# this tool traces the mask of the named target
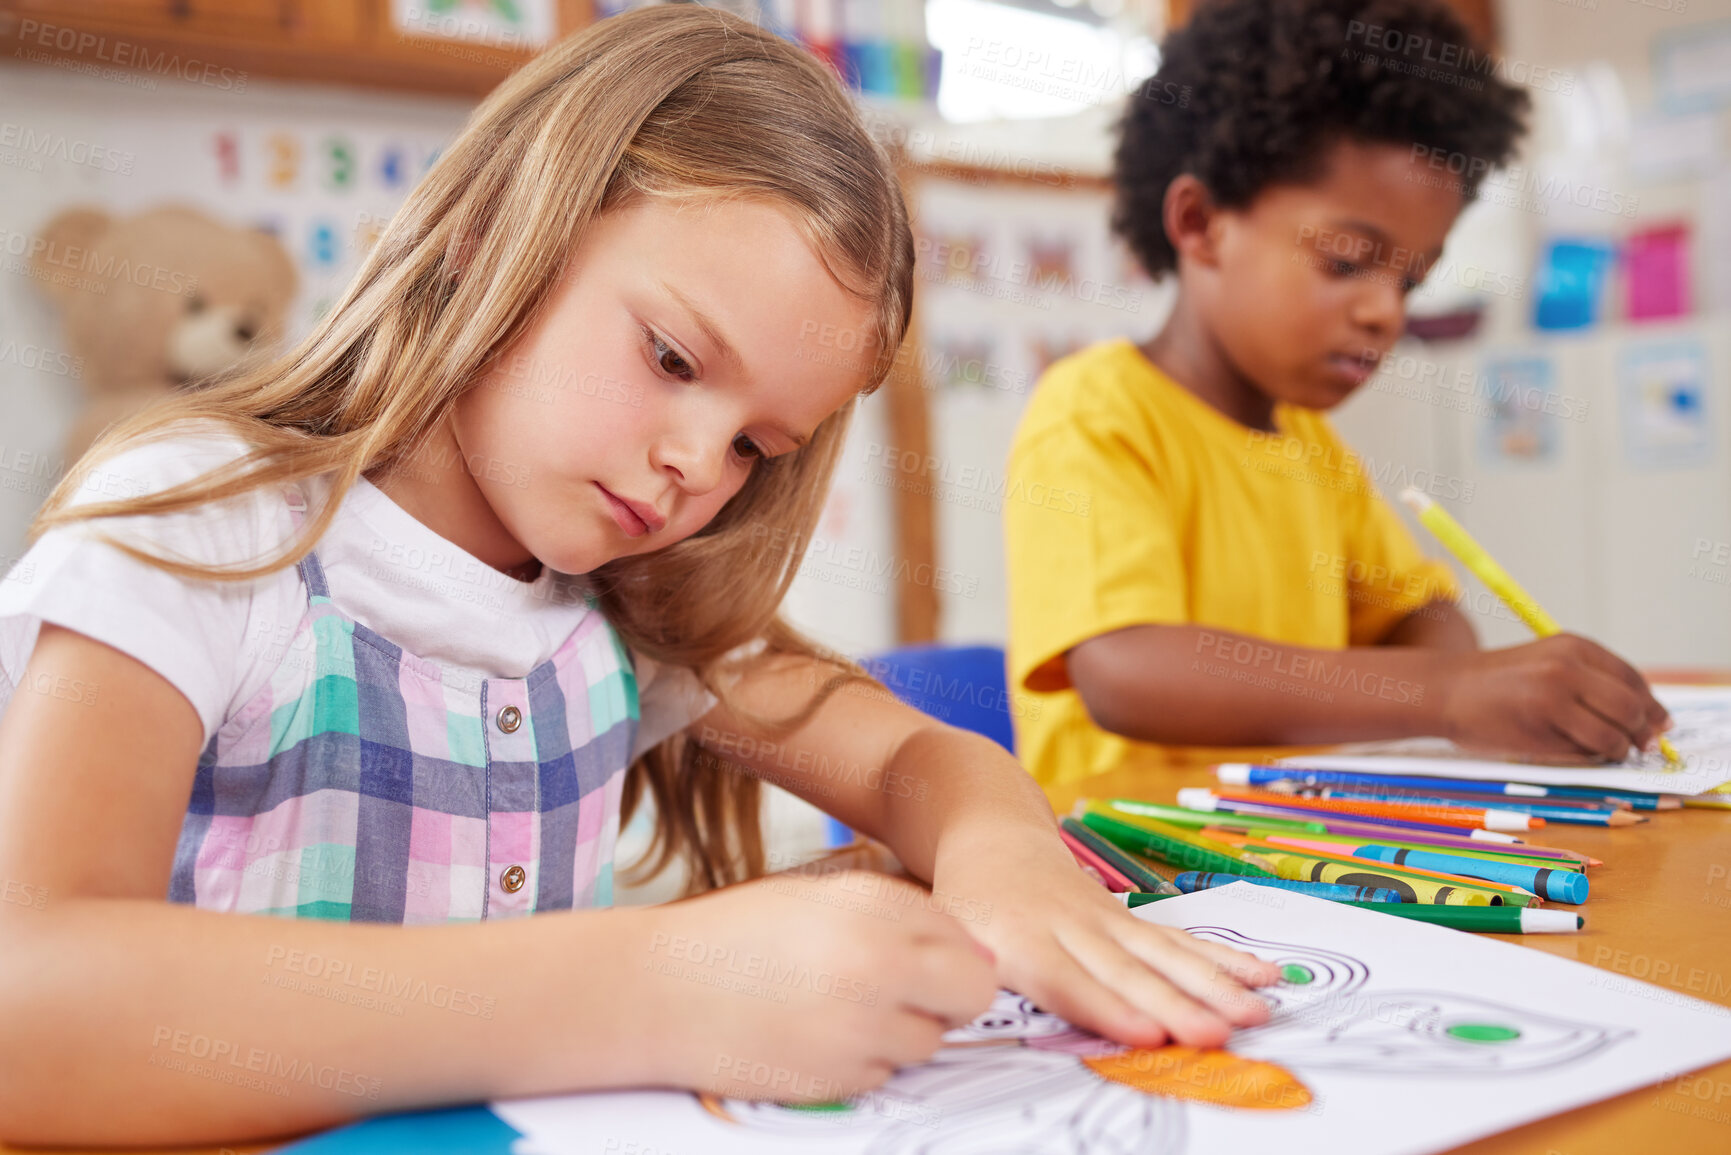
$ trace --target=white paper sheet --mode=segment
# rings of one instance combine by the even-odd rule
[[[1211,1152],[1279,1151],[1282,1155],[1417,1155],[1440,1150],[1731,1057],[1731,1011],[1684,994],[1519,946],[1261,887],[1237,884],[1141,907],[1138,916],[1226,943],[1279,963],[1291,978],[1271,993],[1277,1009],[1269,1024],[1237,1034],[1205,1063],[1169,1050],[1127,1051],[1070,1027],[1008,992],[970,1027],[951,1033],[932,1062],[900,1071],[883,1087],[838,1110],[818,1111],[668,1092],[581,1095],[495,1102],[491,1108],[522,1133],[518,1155],[1127,1155],[1200,1155]],[[1253,1104],[1225,1107],[1196,1097]]]
[[[1567,785],[1691,795],[1706,791],[1731,780],[1731,687],[1654,686],[1655,695],[1672,715],[1675,726],[1668,736],[1684,761],[1682,769],[1667,769],[1663,758],[1656,753],[1635,761],[1597,766],[1562,767],[1477,759],[1442,739],[1418,739],[1396,742],[1356,744],[1336,752],[1280,759],[1279,765],[1373,773],[1426,775],[1485,780],[1510,780],[1545,785]]]

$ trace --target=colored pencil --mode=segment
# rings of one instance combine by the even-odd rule
[[[1419,795],[1398,791],[1326,786],[1301,786],[1285,782],[1267,787],[1270,792],[1308,799],[1335,800],[1346,802],[1433,808],[1440,807],[1475,813],[1484,809],[1477,800],[1469,798],[1451,798],[1444,795]],[[1630,826],[1648,821],[1630,810],[1605,804],[1578,802],[1572,805],[1559,805],[1521,800],[1504,800],[1499,803],[1499,810],[1528,815],[1538,821],[1583,825]]]
[[[1122,851],[1108,840],[1074,819],[1067,817],[1061,820],[1061,829],[1069,833],[1142,890],[1157,893],[1172,893],[1176,890],[1166,878]]]
[[[1330,822],[1328,831],[1324,836],[1295,831],[1278,832],[1260,828],[1245,827],[1236,832],[1281,833],[1290,837],[1309,837],[1365,841],[1417,848],[1448,849],[1470,854],[1483,852],[1514,855],[1524,859],[1566,864],[1583,869],[1602,865],[1601,860],[1569,850],[1543,847],[1525,843],[1512,846],[1451,837],[1440,833],[1416,831],[1397,826],[1385,826],[1367,822],[1341,823]],[[1234,816],[1228,815],[1218,826],[1232,828]]]
[[[1360,815],[1328,814],[1277,804],[1242,802],[1220,797],[1208,788],[1186,787],[1177,792],[1180,805],[1199,810],[1216,810],[1239,815],[1287,817],[1311,817],[1320,819],[1332,828],[1336,823],[1349,821],[1358,824],[1459,836],[1475,840],[1518,845],[1522,840],[1508,833],[1452,824],[1446,825],[1408,819],[1382,818]]]
[[[1312,785],[1361,786],[1446,793],[1490,794],[1499,796],[1617,802],[1638,810],[1680,809],[1681,803],[1679,796],[1604,788],[1541,785],[1514,781],[1497,781],[1328,769],[1307,764],[1302,766],[1263,765],[1244,763],[1221,763],[1213,768],[1220,783],[1232,786],[1267,786],[1276,782],[1289,781]]]
[[[1136,884],[1089,848],[1068,831],[1060,829],[1060,836],[1079,864],[1086,870],[1093,872],[1107,889],[1116,892],[1136,891]]]
[[[1322,798],[1303,798],[1254,789],[1220,789],[1213,793],[1223,800],[1285,806],[1303,812],[1414,820],[1447,827],[1480,828],[1505,831],[1522,831],[1545,826],[1545,819],[1513,811],[1482,808],[1476,809]]]
[[[1081,821],[1087,829],[1123,850],[1146,855],[1185,869],[1272,876],[1274,871],[1244,859],[1228,847],[1195,838],[1180,828],[1167,826],[1148,819],[1139,825],[1132,825],[1095,812],[1087,812]]]
[[[1412,509],[1419,519],[1457,559],[1480,579],[1541,638],[1561,633],[1561,627],[1491,556],[1447,511],[1419,489],[1410,486],[1402,491],[1400,499]],[[1661,736],[1657,742],[1668,765],[1681,766],[1682,758],[1667,738]]]
[[[1101,799],[1086,798],[1078,801],[1076,809],[1093,809],[1131,822],[1146,818],[1178,825],[1199,826],[1211,821],[1213,816],[1178,805],[1168,805],[1121,798]],[[1282,827],[1320,832],[1324,826],[1320,820],[1313,820],[1267,816],[1246,816],[1246,821],[1252,824],[1273,827]]]

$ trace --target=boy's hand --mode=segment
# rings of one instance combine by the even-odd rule
[[[1571,762],[1623,761],[1632,749],[1648,750],[1669,723],[1669,716],[1635,668],[1597,644],[1576,635],[1560,634],[1520,646],[1445,658],[1441,709],[1446,736],[1466,747],[1502,754]]]
[[[658,908],[641,970],[641,991],[652,1025],[645,1036],[664,1042],[668,1082],[733,1097],[808,1102],[835,1101],[882,1084],[898,1066],[924,1061],[936,1051],[946,1030],[966,1024],[989,1007],[997,989],[990,952],[973,941],[956,921],[932,910],[922,887],[878,873],[847,871],[829,875],[780,874]]]
[[[1279,968],[1245,953],[1194,938],[1185,932],[1142,921],[1078,867],[1055,836],[1007,849],[1010,839],[938,870],[933,898],[941,902],[951,895],[975,901],[949,905],[980,912],[963,925],[998,956],[998,982],[1073,1023],[1123,1044],[1152,1047],[1171,1042],[1200,1046],[1222,1046],[1233,1028],[1266,1022],[1269,1006],[1248,989],[1277,981]]]

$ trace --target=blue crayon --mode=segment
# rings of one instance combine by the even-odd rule
[[[1243,882],[1286,890],[1332,901],[1383,902],[1402,902],[1398,891],[1389,888],[1291,880],[1217,873],[1188,871],[1176,875],[1172,881],[1181,893],[1188,893]]]
[[[1431,870],[1521,887],[1547,899],[1573,904],[1583,903],[1588,899],[1589,883],[1584,873],[1472,857],[1467,855],[1444,854],[1387,847],[1366,845],[1352,848],[1348,853],[1355,857],[1426,870]]]

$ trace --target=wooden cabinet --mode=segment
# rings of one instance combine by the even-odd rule
[[[390,0],[0,0],[0,56],[33,60],[81,60],[97,66],[136,68],[186,67],[187,59],[248,76],[473,95],[484,94],[531,56],[530,50],[398,30],[391,18]],[[590,0],[557,0],[557,35],[565,35],[594,19]]]
[[[1495,5],[1494,0],[1446,0],[1449,7],[1453,8],[1482,46],[1495,50],[1498,43],[1496,32]],[[1184,23],[1194,9],[1210,0],[1165,0],[1166,24],[1168,29],[1175,28]]]

